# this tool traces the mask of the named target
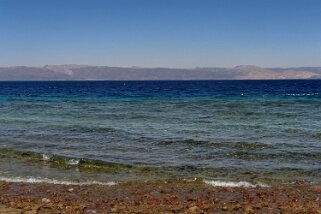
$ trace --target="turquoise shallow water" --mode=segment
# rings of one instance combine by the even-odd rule
[[[213,180],[238,180],[270,182],[291,182],[297,180],[321,184],[321,81],[292,81],[189,81],[111,82],[107,81],[91,82],[0,82],[0,172],[2,178],[28,178],[32,177],[74,181],[98,181],[102,182],[138,179],[153,179],[179,177],[186,178],[198,177]]]

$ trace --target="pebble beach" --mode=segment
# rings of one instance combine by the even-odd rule
[[[0,182],[0,213],[22,213],[26,214],[41,213],[321,213],[321,187],[299,183],[288,186],[262,187],[214,187],[198,181],[170,180],[161,180],[157,181],[143,181],[127,182],[108,186],[106,185],[59,185],[42,183],[34,184]]]

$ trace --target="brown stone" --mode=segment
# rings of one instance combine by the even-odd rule
[[[197,206],[193,206],[189,208],[189,211],[192,213],[199,213],[200,212],[200,208]]]

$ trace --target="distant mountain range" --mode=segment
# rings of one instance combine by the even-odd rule
[[[0,80],[84,80],[238,80],[271,79],[321,79],[321,67],[309,67],[287,68],[265,68],[249,65],[243,65],[230,68],[204,68],[184,69],[162,68],[121,67],[96,66],[78,65],[47,65],[42,67],[28,67],[24,66],[6,67],[0,67]]]

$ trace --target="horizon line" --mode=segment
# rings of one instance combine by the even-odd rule
[[[153,69],[194,69],[215,68],[221,68],[225,69],[228,68],[247,67],[253,67],[267,69],[274,69],[278,68],[281,69],[302,68],[316,68],[321,67],[321,65],[317,66],[301,65],[303,66],[268,66],[268,67],[252,64],[241,64],[233,66],[205,66],[185,67],[174,67],[154,66],[136,66],[138,65],[126,66],[106,65],[85,64],[65,63],[61,64],[53,64],[33,65],[18,65],[4,66],[0,65],[0,68],[5,68],[24,67],[28,67],[43,68],[47,66],[74,66],[95,67],[107,67],[128,68],[132,68]]]

